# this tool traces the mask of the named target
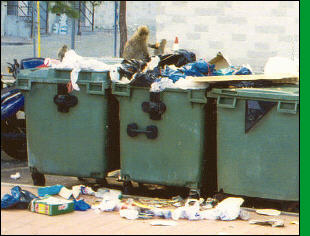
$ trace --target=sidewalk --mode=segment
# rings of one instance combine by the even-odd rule
[[[1,45],[19,45],[32,44],[33,40],[30,38],[15,37],[11,36],[1,36]]]
[[[299,235],[299,225],[291,224],[290,221],[299,221],[299,217],[295,216],[281,215],[276,217],[259,215],[254,212],[249,212],[251,219],[283,219],[285,227],[280,228],[268,226],[252,225],[247,221],[238,220],[232,221],[220,221],[202,220],[198,221],[180,220],[176,221],[178,225],[172,226],[151,226],[150,223],[155,219],[145,220],[128,220],[120,217],[118,212],[104,212],[96,213],[94,210],[90,209],[84,212],[78,211],[56,216],[49,216],[30,212],[29,210],[1,210],[1,234],[23,234],[27,235],[34,234],[46,234],[50,235],[63,234],[76,234],[80,235],[87,234],[105,234],[113,235],[126,234],[149,235],[153,234],[162,235],[186,235],[190,234],[211,235],[219,235],[223,234],[232,235],[260,235],[264,234],[273,235]],[[15,185],[1,183],[1,199],[5,193],[10,193],[10,189]],[[30,191],[37,196],[37,187],[25,186],[19,185],[22,189]]]

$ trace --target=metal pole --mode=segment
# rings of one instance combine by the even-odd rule
[[[81,23],[81,15],[78,19],[78,30],[77,35],[81,35],[80,25]],[[79,1],[79,14],[81,14],[81,1]]]
[[[119,2],[115,1],[115,13],[114,28],[114,57],[116,57],[117,53],[116,54],[117,48],[117,20],[118,16],[117,11],[118,7],[118,3]]]
[[[36,57],[36,40],[35,25],[36,25],[35,22],[35,1],[32,1],[32,19],[33,23],[32,26],[33,36],[32,34],[33,38],[33,49],[34,57]]]
[[[38,0],[37,2],[37,13],[38,29],[38,57],[41,57],[40,37],[40,4]]]
[[[74,51],[75,47],[75,19],[73,18],[71,18],[72,22],[72,27],[71,42],[71,49],[73,49]]]

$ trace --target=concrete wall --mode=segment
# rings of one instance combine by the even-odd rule
[[[7,8],[5,2],[1,1],[1,36],[4,36],[5,34],[5,20],[7,12]]]
[[[5,21],[5,32],[6,36],[20,37],[25,38],[29,38],[31,34],[31,26],[27,24],[22,20],[19,19],[18,16],[11,15],[7,15]]]
[[[159,2],[153,1],[127,1],[126,9],[127,11],[126,19],[128,28],[128,30],[135,30],[139,25],[144,24],[148,25],[151,30],[155,30],[156,24],[157,6]],[[114,25],[114,1],[104,1],[100,6],[96,7],[95,12],[95,25],[99,28],[109,29],[113,29]]]
[[[210,59],[215,56],[218,51],[220,51],[229,58],[234,65],[240,65],[248,63],[252,66],[254,70],[260,70],[270,56],[280,56],[299,59],[299,1],[173,1],[160,1],[158,4],[158,13],[156,18],[157,28],[156,36],[157,40],[166,38],[171,46],[176,36],[178,36],[180,48],[184,48],[194,51],[198,58],[203,58]]]
[[[7,15],[7,3],[5,2],[1,2],[1,36],[9,36],[25,38],[29,38],[31,34],[31,25],[28,24],[22,19],[17,16],[13,15]],[[20,8],[19,11],[21,11]]]

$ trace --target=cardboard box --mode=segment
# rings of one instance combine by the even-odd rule
[[[32,201],[30,205],[30,210],[37,213],[44,214],[52,216],[67,213],[74,211],[74,202],[71,200],[62,199],[55,197],[51,196],[47,196],[42,198],[32,200]]]

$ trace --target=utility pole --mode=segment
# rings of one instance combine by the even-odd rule
[[[72,25],[71,38],[71,49],[73,49],[74,51],[75,47],[75,42],[76,26],[76,20],[75,18],[71,18]],[[72,2],[72,6],[75,10],[79,10],[79,5],[80,5],[79,1],[74,1]]]
[[[74,51],[75,47],[75,19],[73,18],[71,18],[72,23],[72,27],[71,42],[71,49],[73,49]]]
[[[36,40],[35,27],[36,23],[35,18],[35,1],[32,1],[32,28],[33,36],[32,34],[33,40],[33,52],[34,56],[32,57],[36,57]]]
[[[41,2],[37,1],[37,20],[38,24],[37,22],[38,34],[38,57],[41,57],[41,47],[40,32],[40,3]]]
[[[114,57],[117,57],[117,51],[116,53],[117,49],[117,24],[118,12],[117,14],[118,6],[118,1],[115,1],[115,12],[114,27]]]

